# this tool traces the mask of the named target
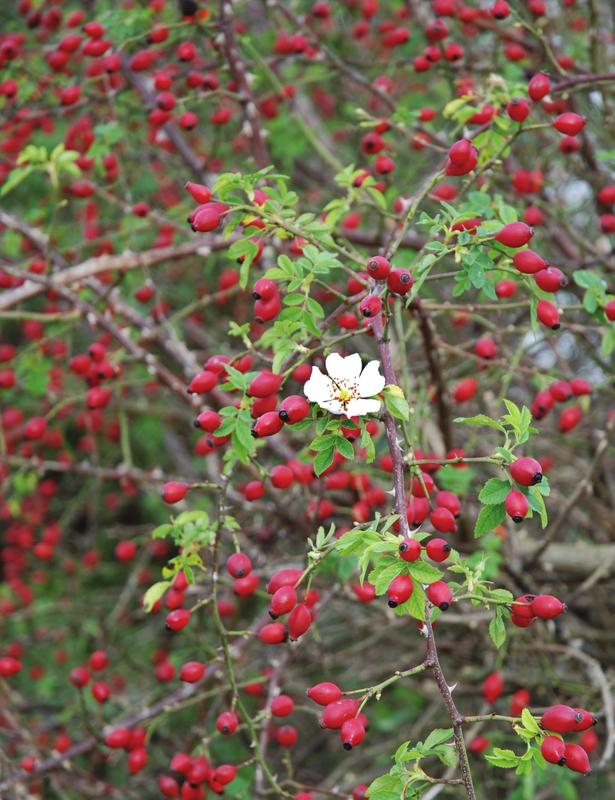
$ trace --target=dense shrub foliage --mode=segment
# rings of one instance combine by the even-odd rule
[[[612,693],[615,550],[612,361],[615,344],[615,8],[610,0],[315,0],[17,0],[0,7],[0,796],[4,798],[271,798],[369,800],[449,797],[545,800],[614,796],[615,722]]]

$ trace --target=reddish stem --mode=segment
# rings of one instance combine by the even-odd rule
[[[462,730],[463,717],[456,706],[441,666],[429,616],[429,603],[426,603],[426,620],[425,625],[427,640],[427,662],[432,671],[437,685],[448,711],[453,727],[455,748],[457,753],[462,780],[468,800],[475,800],[476,796],[473,783]],[[404,457],[399,440],[400,433],[397,424],[391,414],[386,409],[384,415],[387,440],[393,465],[393,477],[395,496],[395,510],[400,516],[400,527],[404,535],[409,535],[409,528],[407,518],[407,506],[405,490]],[[387,338],[382,317],[378,315],[372,322],[372,328],[377,341],[383,372],[387,385],[398,385],[392,359],[391,349]]]

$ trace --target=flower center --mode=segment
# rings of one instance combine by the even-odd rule
[[[345,403],[349,402],[352,398],[352,394],[349,390],[344,388],[338,392],[338,399],[341,403]]]
[[[346,410],[350,402],[358,397],[358,390],[355,383],[343,379],[334,381],[335,389],[334,397],[342,406]]]

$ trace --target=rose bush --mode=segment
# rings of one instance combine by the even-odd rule
[[[354,798],[611,798],[615,724],[613,704],[612,577],[614,567],[612,354],[615,346],[614,12],[607,0],[497,2],[348,0],[341,2],[210,0],[23,0],[0,10],[0,517],[2,529],[0,608],[0,796],[8,798]]]

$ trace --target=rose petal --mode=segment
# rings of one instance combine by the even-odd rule
[[[342,357],[339,353],[331,353],[326,359],[325,363],[327,371],[333,380],[343,381],[347,381],[351,383],[358,381],[361,370],[362,364],[360,355],[356,353],[346,357]]]
[[[380,373],[380,362],[376,360],[371,360],[365,367],[360,376],[358,386],[359,393],[362,398],[372,397],[382,391],[385,385],[385,379]]]
[[[309,379],[304,385],[303,389],[306,397],[312,402],[320,403],[331,398],[334,393],[334,387],[330,378],[322,373],[318,367],[314,366]]]
[[[333,414],[344,414],[344,408],[339,400],[332,398],[325,400],[321,401],[318,403],[320,407],[328,411]]]
[[[362,416],[371,413],[375,413],[379,411],[381,406],[380,400],[370,399],[354,399],[349,402],[345,413],[348,418],[355,416]]]

